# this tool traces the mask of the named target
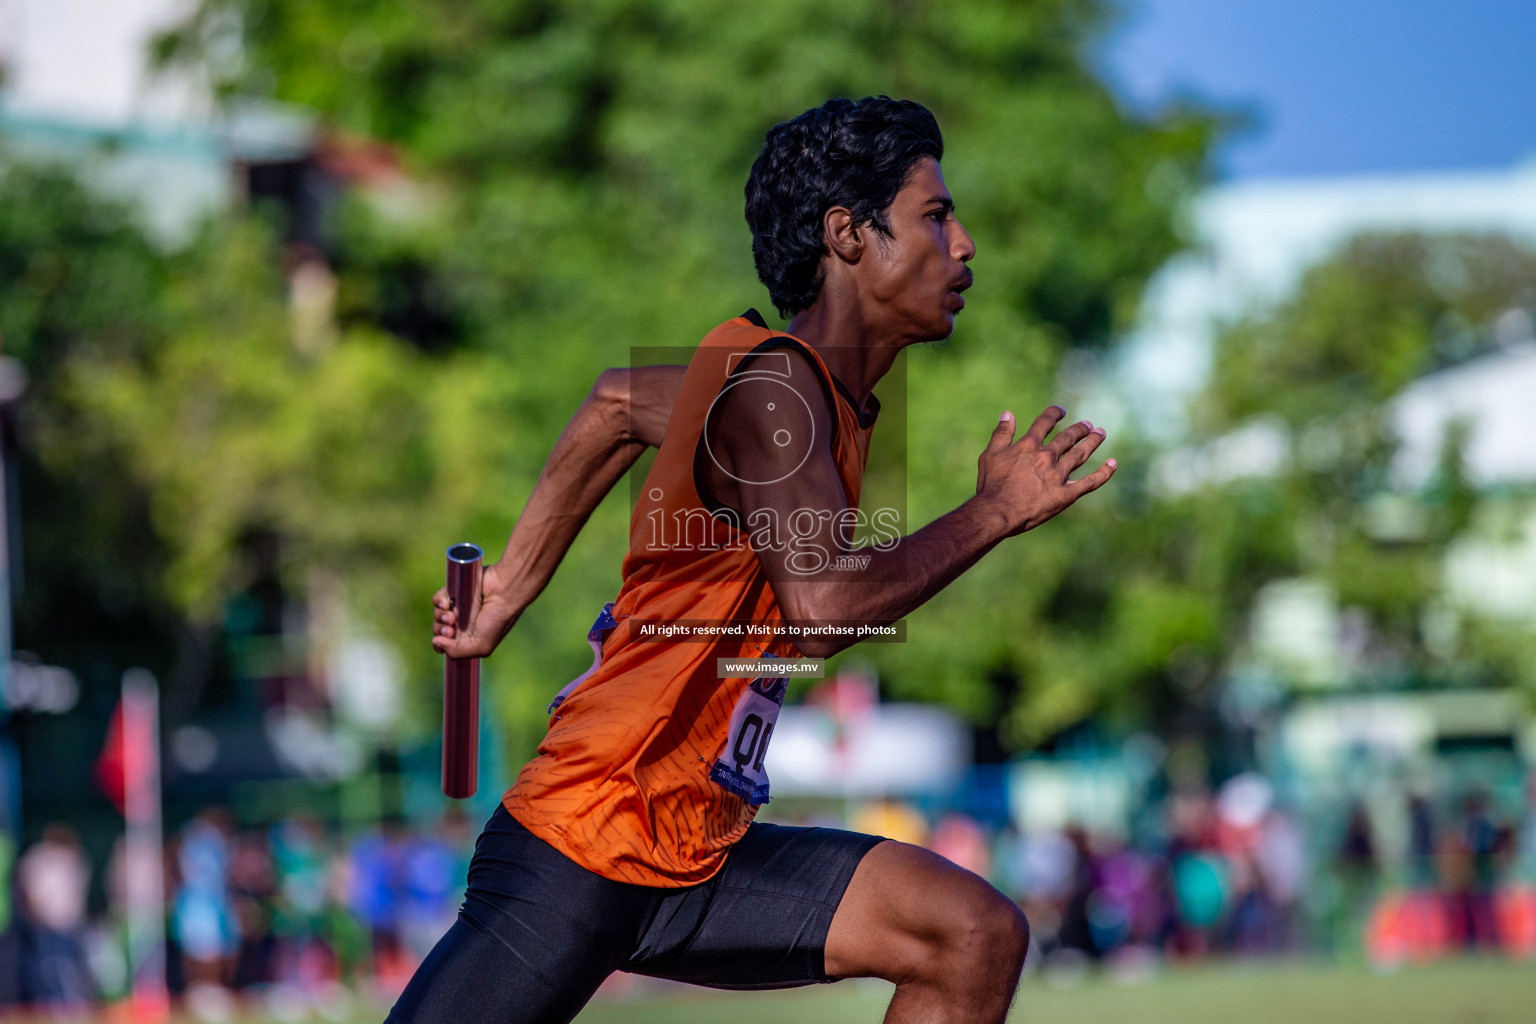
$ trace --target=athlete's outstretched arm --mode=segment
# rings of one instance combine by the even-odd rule
[[[808,455],[774,437],[777,423],[766,413],[782,395],[782,385],[749,379],[730,389],[715,443],[726,454],[727,470],[712,477],[718,495],[742,513],[754,547],[786,618],[817,624],[831,620],[875,624],[893,622],[929,600],[1001,541],[1041,525],[1108,480],[1117,466],[1113,459],[1081,479],[1071,479],[1107,434],[1084,420],[1047,437],[1065,414],[1059,405],[1047,408],[1016,441],[1013,415],[1004,413],[979,459],[977,494],[954,510],[884,549],[864,547],[857,551],[871,559],[866,571],[836,569],[805,553],[820,551],[832,556],[850,550],[852,523],[829,442],[816,445]],[[837,425],[821,392],[802,394],[811,410],[817,438],[830,438]],[[824,658],[855,643],[856,639],[827,637],[796,642],[802,655]],[[792,530],[794,544],[768,543],[772,535],[759,524],[816,525],[814,530]]]
[[[484,571],[480,604],[472,616],[469,630],[457,631],[457,615],[444,588],[434,596],[434,649],[455,657],[483,657],[490,654],[528,606],[541,593],[591,513],[647,447],[659,447],[686,367],[678,365],[607,369],[561,433],[510,536],[500,560]]]

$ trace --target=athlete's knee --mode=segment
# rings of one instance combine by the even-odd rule
[[[981,948],[987,953],[983,958],[1001,974],[1009,976],[1010,981],[1016,981],[1022,970],[1029,944],[1030,932],[1026,916],[1016,903],[991,886],[987,886],[988,891],[983,899],[984,908],[980,914],[980,934]]]
[[[950,977],[968,977],[985,976],[987,983],[994,983],[1006,977],[1009,984],[1016,981],[1022,969],[1029,943],[1029,927],[1026,917],[1016,904],[992,886],[978,878],[951,903],[936,937],[941,948],[933,963],[934,970],[950,973]]]
[[[1030,944],[1030,928],[1028,920],[1022,909],[1012,900],[998,893],[1002,905],[998,911],[999,918],[997,935],[1000,950],[1004,956],[1008,970],[1016,981],[1022,971]]]

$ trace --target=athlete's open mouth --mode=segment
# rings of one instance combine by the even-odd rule
[[[967,266],[962,274],[952,281],[949,293],[955,298],[958,304],[958,309],[964,309],[965,301],[961,293],[972,286],[974,279],[973,274]]]

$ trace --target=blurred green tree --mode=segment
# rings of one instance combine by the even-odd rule
[[[162,588],[169,553],[153,527],[145,493],[126,466],[108,455],[78,448],[65,453],[75,421],[67,397],[67,367],[79,361],[124,359],[148,350],[164,330],[161,300],[167,277],[163,256],[146,241],[126,207],[89,194],[67,171],[8,160],[0,168],[0,350],[26,368],[28,390],[7,416],[8,455],[12,460],[8,499],[25,513],[15,611],[16,646],[77,668],[103,646],[133,645],[137,655],[161,670],[177,633],[178,611]]]
[[[301,345],[271,232],[257,215],[214,223],[188,252],[162,255],[143,243],[124,212],[37,172],[15,169],[1,179],[0,330],[33,371],[36,449],[56,487],[83,487],[112,501],[80,502],[98,586],[119,580],[118,604],[207,624],[253,577],[249,537],[279,536],[278,570],[295,592],[343,578],[349,604],[407,655],[424,709],[436,671],[426,641],[424,596],[437,587],[445,542],[465,536],[500,545],[557,431],[600,370],[649,347],[688,346],[718,321],[764,299],[751,267],[740,189],[766,127],[832,95],[886,92],[928,102],[947,132],[946,174],[978,246],[977,285],[953,342],[907,353],[906,395],[881,397],[907,417],[905,492],[910,527],[952,508],[974,488],[973,461],[1002,408],[1026,417],[1061,395],[1065,357],[1105,346],[1129,320],[1148,274],[1181,245],[1183,207],[1204,179],[1217,119],[1194,109],[1133,118],[1092,75],[1086,54],[1107,23],[1103,6],[1081,1],[973,4],[962,19],[941,4],[737,7],[682,3],[458,4],[206,0],[190,23],[161,41],[162,58],[200,61],[231,100],[275,98],[316,109],[331,130],[392,141],[410,174],[408,186],[353,195],[341,213],[334,330]],[[1321,579],[1370,620],[1376,655],[1366,669],[1399,679],[1478,675],[1528,683],[1530,637],[1492,618],[1443,611],[1439,577],[1448,547],[1505,518],[1500,495],[1479,495],[1464,477],[1456,434],[1426,490],[1400,495],[1391,480],[1390,398],[1423,373],[1487,352],[1498,315],[1531,305],[1536,256],[1502,237],[1392,235],[1359,238],[1305,276],[1293,297],[1222,330],[1211,385],[1197,407],[1191,451],[1256,423],[1281,435],[1290,460],[1274,475],[1170,482],[1151,473],[1155,453],[1132,437],[1112,441],[1123,468],[1112,485],[1039,533],[1007,544],[911,619],[907,645],[862,648],[894,696],[947,702],[1021,747],[1095,712],[1141,722],[1214,701],[1224,669],[1249,658],[1250,609],[1263,584],[1300,575]],[[549,590],[491,665],[505,720],[523,745],[538,736],[546,694],[583,667],[577,637],[618,583],[627,493],[606,502]],[[62,516],[36,530],[39,550],[79,530]]]
[[[81,419],[59,450],[95,451],[146,493],[170,594],[187,615],[208,620],[244,584],[241,539],[267,530],[281,537],[281,572],[298,589],[319,573],[346,578],[350,601],[406,654],[417,682],[435,679],[425,613],[447,542],[467,536],[500,545],[558,430],[602,368],[629,362],[632,347],[691,345],[718,321],[765,301],[752,269],[740,190],[767,127],[831,96],[887,92],[928,103],[946,132],[946,176],[979,247],[976,289],[953,342],[908,353],[906,494],[911,528],[956,505],[974,490],[974,460],[1003,408],[1027,418],[1058,396],[1057,368],[1071,346],[1102,347],[1130,320],[1147,277],[1183,243],[1183,208],[1207,176],[1217,117],[1181,107],[1147,118],[1123,110],[1091,70],[1090,50],[1108,25],[1108,8],[1095,0],[984,0],[963,10],[935,2],[741,5],[673,1],[459,4],[435,0],[204,0],[190,21],[157,44],[162,60],[198,62],[230,101],[279,99],[316,110],[331,131],[387,140],[397,147],[413,184],[391,195],[354,196],[341,216],[335,338],[318,349],[295,345],[281,277],[260,224],[223,223],[157,272],[156,328],[121,352],[69,361],[63,407]],[[1215,648],[1220,623],[1198,582],[1166,579],[1142,517],[1169,515],[1122,481],[1042,534],[1011,542],[912,619],[909,644],[868,649],[893,695],[944,701],[1023,744],[1118,699],[1194,644]],[[491,664],[505,719],[522,745],[538,736],[546,695],[582,668],[580,637],[596,607],[617,589],[627,494],[616,494],[599,512],[550,589]],[[1110,523],[1135,557],[1110,554]],[[1189,555],[1191,577],[1223,571]],[[428,315],[401,319],[402,297]],[[1188,528],[1170,517],[1162,537]]]
[[[272,234],[258,218],[217,219],[185,251],[166,253],[147,243],[129,207],[88,193],[67,170],[12,160],[0,169],[0,334],[31,380],[16,413],[25,587],[17,604],[17,645],[107,681],[130,664],[148,664],[171,682],[167,698],[173,722],[193,709],[219,658],[211,641],[230,600],[273,567],[300,592],[345,571],[354,601],[383,621],[406,614],[394,568],[409,557],[430,479],[428,412],[413,347],[380,331],[351,326],[317,351],[297,351],[293,315]],[[253,539],[279,537],[275,567]],[[388,461],[372,457],[381,445],[391,452]]]

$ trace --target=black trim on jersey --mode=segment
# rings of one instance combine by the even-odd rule
[[[845,384],[836,376],[829,373],[834,386],[845,399],[853,412],[857,422],[862,429],[868,429],[874,425],[881,407],[878,398],[872,394],[867,398],[867,408],[861,407]],[[768,329],[768,326],[760,313],[754,308],[749,308],[740,316],[759,328]]]
[[[861,408],[849,390],[838,377],[829,374],[834,386],[847,402],[860,428],[867,429],[873,426],[880,410],[880,402],[872,392],[867,398],[868,410]]]

